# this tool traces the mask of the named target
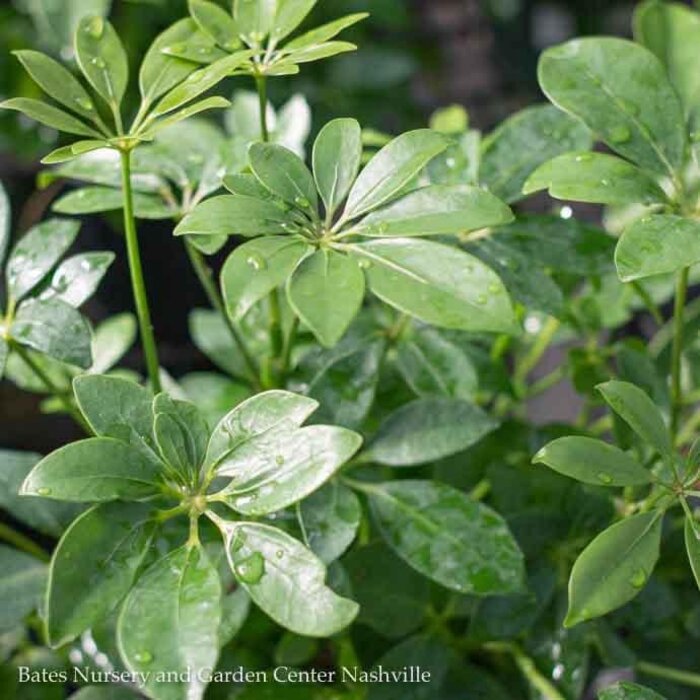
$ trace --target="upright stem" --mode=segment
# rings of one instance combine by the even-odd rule
[[[122,184],[124,203],[124,224],[133,295],[139,324],[141,340],[149,378],[154,393],[160,393],[161,387],[159,372],[159,362],[144,279],[133,207],[133,195],[131,185],[131,158],[130,151],[125,150],[121,152],[121,162]]]
[[[211,306],[223,319],[229,331],[243,358],[248,378],[254,388],[259,389],[258,367],[238,329],[232,322],[225,310],[222,298],[214,281],[212,274],[201,253],[190,241],[186,240],[185,245],[187,253],[194,271],[208,299]]]
[[[672,401],[671,418],[671,430],[674,441],[677,437],[680,417],[683,404],[682,385],[682,354],[684,342],[684,312],[687,295],[689,275],[689,268],[685,268],[679,272],[676,288],[673,323],[673,340],[671,366],[671,397]]]
[[[266,77],[263,75],[256,75],[255,79],[259,100],[261,137],[264,142],[269,142],[269,132],[267,122],[267,90]]]

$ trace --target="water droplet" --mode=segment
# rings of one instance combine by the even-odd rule
[[[606,179],[602,179],[600,182],[601,186],[606,187],[610,186],[610,181]]]
[[[500,292],[500,285],[494,282],[489,285],[488,290],[491,294],[495,294],[499,292]]]
[[[89,34],[92,38],[97,39],[101,38],[104,30],[104,21],[102,17],[98,16],[94,16],[89,19],[86,24],[84,29],[85,33]]]
[[[624,125],[619,125],[612,128],[609,133],[609,138],[613,143],[618,144],[625,143],[629,141],[631,137],[631,133],[628,127]]]
[[[593,154],[589,153],[579,154],[575,159],[575,162],[586,162],[591,160],[593,156]]]
[[[451,157],[450,157],[446,159],[446,166],[450,169],[454,169],[456,166],[456,162],[455,158]]]
[[[187,50],[187,44],[183,42],[177,42],[169,46],[163,48],[163,52],[168,53],[181,53]]]
[[[305,209],[310,207],[310,203],[309,200],[304,197],[298,196],[294,199],[295,204],[300,207]]]
[[[203,79],[204,75],[204,71],[199,70],[193,73],[187,78],[187,82],[191,83],[189,84],[194,84],[199,82]]]
[[[486,304],[488,300],[486,295],[482,294],[477,297],[477,303],[481,305],[485,305]]]
[[[630,579],[630,583],[633,587],[637,588],[641,588],[645,585],[647,578],[647,573],[642,569],[638,569],[633,575]]]
[[[285,459],[284,456],[280,455],[277,455],[275,458],[276,464],[281,466],[282,465],[285,463]]]
[[[77,97],[75,100],[76,104],[83,109],[89,111],[93,111],[94,107],[92,103],[89,99],[82,97]]]
[[[255,584],[259,582],[264,573],[264,558],[260,552],[255,552],[235,565],[235,572],[239,579],[245,583],[250,584]]]
[[[611,484],[613,480],[613,478],[608,474],[602,472],[597,474],[597,478],[604,484]]]
[[[105,68],[106,65],[104,60],[100,57],[95,57],[91,59],[91,63],[95,66],[100,69]]]
[[[143,651],[135,654],[134,659],[137,663],[142,664],[150,664],[153,660],[153,655],[148,651]]]
[[[283,558],[284,554],[284,551],[280,549],[276,551],[276,557],[279,559]]]
[[[363,269],[369,269],[371,266],[371,262],[363,259],[359,262],[359,266]]]
[[[248,265],[252,267],[254,270],[259,271],[266,269],[267,265],[265,260],[260,255],[254,254],[248,257],[246,261]]]
[[[690,134],[690,137],[691,141],[695,143],[700,142],[700,131],[695,131]]]
[[[52,492],[51,488],[46,487],[42,487],[37,490],[37,494],[41,496],[49,496]]]

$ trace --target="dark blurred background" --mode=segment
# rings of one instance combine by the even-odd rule
[[[347,13],[369,10],[372,17],[349,31],[346,38],[358,44],[360,51],[304,67],[300,76],[272,81],[269,98],[277,105],[296,92],[304,93],[313,111],[314,131],[334,116],[355,116],[367,127],[393,133],[425,125],[435,108],[456,103],[468,108],[472,125],[486,131],[510,114],[528,104],[542,100],[536,81],[536,60],[541,49],[580,34],[630,35],[630,16],[635,3],[624,0],[322,0],[304,25],[313,26]],[[140,230],[146,274],[162,362],[175,377],[190,370],[207,368],[207,362],[188,341],[187,311],[205,302],[178,241],[172,240],[168,224],[143,222]],[[71,61],[71,33],[78,13],[106,10],[109,0],[5,0],[0,6],[0,98],[35,95],[35,88],[9,51],[22,48],[39,49]],[[38,159],[59,144],[55,131],[37,126],[15,112],[0,112],[0,178],[12,198],[15,236],[44,217],[61,184],[37,191]],[[5,381],[0,386],[0,446],[46,451],[75,436],[70,420],[52,416],[38,416],[40,397],[24,394]],[[141,58],[155,34],[186,14],[186,0],[113,0],[109,14],[130,52],[133,76]],[[94,322],[133,307],[123,255],[113,266],[96,298],[85,309]],[[123,250],[119,216],[86,219],[76,248]],[[125,363],[139,368],[140,354],[136,346]],[[239,77],[223,90],[252,87]]]

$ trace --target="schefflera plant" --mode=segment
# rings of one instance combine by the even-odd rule
[[[164,54],[163,47],[177,39],[186,39],[197,29],[192,20],[181,20],[157,37],[145,56],[139,71],[140,107],[127,127],[122,105],[129,79],[127,54],[113,26],[101,17],[88,15],[79,22],[75,36],[75,57],[89,89],[69,70],[48,56],[35,51],[17,51],[17,57],[40,88],[60,106],[41,100],[14,97],[0,104],[1,108],[18,110],[34,120],[65,133],[84,138],[54,151],[42,160],[48,164],[69,161],[85,153],[104,148],[114,149],[119,153],[126,243],[132,285],[140,332],[150,380],[155,392],[160,390],[159,363],[144,280],[134,215],[134,198],[132,188],[132,152],[142,143],[151,140],[160,129],[212,108],[228,106],[228,100],[215,96],[197,100],[205,92],[236,71],[250,54],[244,51],[236,52],[202,68],[196,63]]]
[[[614,206],[624,222],[614,255],[620,281],[640,285],[653,277],[676,275],[674,315],[671,323],[672,349],[668,355],[671,403],[668,423],[647,394],[635,385],[615,381],[599,387],[604,399],[643,441],[635,456],[606,443],[585,437],[561,438],[546,446],[535,458],[560,472],[594,485],[627,487],[622,519],[596,538],[579,556],[570,579],[569,625],[607,613],[633,598],[646,584],[658,559],[665,512],[680,505],[685,513],[685,540],[690,566],[700,586],[700,527],[688,499],[696,495],[695,487],[700,471],[697,445],[687,455],[683,453],[695,430],[683,421],[688,405],[682,373],[686,337],[684,316],[691,266],[700,261],[700,232],[696,142],[700,97],[695,89],[700,60],[693,47],[700,38],[700,17],[693,11],[676,3],[645,2],[638,7],[634,20],[637,42],[607,37],[578,39],[545,51],[538,66],[541,87],[554,104],[583,121],[613,153],[579,151],[561,155],[538,168],[525,183],[525,193],[545,189],[556,198]],[[635,446],[625,439],[623,447]]]
[[[347,429],[321,425],[302,426],[319,405],[314,400],[284,391],[266,391],[236,406],[211,431],[196,406],[151,392],[126,379],[98,375],[77,377],[73,383],[78,406],[95,436],[60,448],[40,461],[25,478],[20,494],[96,505],[81,514],[68,528],[56,548],[51,561],[45,606],[46,636],[53,647],[68,643],[118,608],[117,642],[125,667],[147,677],[143,690],[153,698],[198,700],[206,688],[201,670],[215,668],[219,650],[236,632],[236,621],[244,618],[249,598],[282,626],[300,635],[326,637],[338,632],[353,621],[359,606],[325,586],[326,567],[314,553],[281,529],[259,520],[302,500],[326,482],[360,448],[361,436]],[[225,557],[238,587],[222,587],[219,562]],[[157,672],[180,671],[184,678],[178,683],[163,683]],[[202,519],[213,522],[222,537],[217,543],[201,524]]]
[[[313,145],[313,174],[300,157],[278,144],[254,143],[249,150],[250,173],[225,177],[224,184],[231,194],[205,199],[175,229],[176,235],[199,236],[238,235],[253,239],[237,247],[225,263],[221,277],[224,298],[231,318],[239,320],[259,301],[283,286],[296,319],[289,334],[293,335],[300,319],[323,346],[334,347],[343,336],[364,302],[366,286],[381,300],[401,312],[436,326],[461,330],[518,333],[511,301],[499,277],[485,263],[451,245],[448,236],[507,223],[514,217],[508,206],[486,190],[466,185],[427,185],[419,179],[422,169],[451,143],[444,135],[427,128],[409,132],[392,140],[360,170],[362,155],[361,127],[354,119],[336,119],[322,129]],[[424,239],[429,236],[447,238],[443,243]]]

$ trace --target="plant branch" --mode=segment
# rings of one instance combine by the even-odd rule
[[[269,142],[269,131],[267,121],[267,88],[266,77],[263,75],[256,75],[255,78],[256,86],[259,98],[260,120],[261,137],[263,142]]]
[[[560,326],[560,322],[554,318],[549,318],[534,342],[529,351],[517,365],[514,377],[515,384],[522,386],[525,382],[529,374],[537,365],[551,343]]]
[[[689,268],[685,267],[678,275],[675,298],[673,324],[673,339],[671,365],[671,397],[672,401],[671,412],[671,431],[674,442],[677,438],[680,417],[683,405],[682,382],[682,354],[684,342],[684,312],[687,295],[689,274]]]
[[[661,678],[692,687],[700,688],[700,674],[664,666],[644,661],[639,661],[636,665],[636,669],[642,674],[653,677]]]
[[[50,561],[50,555],[31,539],[4,523],[0,523],[0,539],[31,555],[44,562]]]
[[[161,389],[159,362],[144,279],[133,207],[133,195],[131,185],[131,158],[130,151],[124,149],[121,153],[121,168],[124,205],[124,224],[130,273],[134,300],[139,324],[141,340],[149,378],[154,393],[160,393]]]

